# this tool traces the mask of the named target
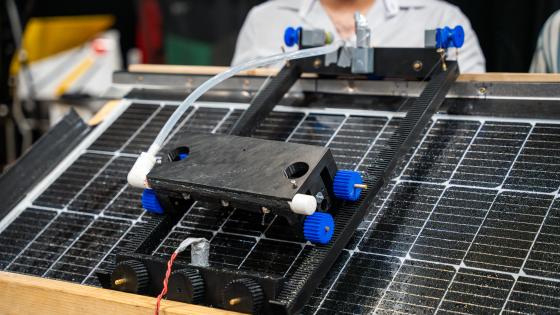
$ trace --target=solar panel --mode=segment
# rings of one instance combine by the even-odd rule
[[[423,313],[461,314],[488,313],[560,313],[560,211],[558,199],[560,184],[560,121],[544,121],[438,114],[386,189],[380,193],[353,238],[303,310],[302,314]],[[131,104],[74,160],[0,233],[0,269],[97,286],[95,271],[110,270],[116,253],[129,248],[153,216],[141,209],[140,190],[126,184],[126,174],[140,152],[146,150],[178,103],[139,101]],[[283,276],[291,274],[313,246],[289,232],[286,222],[279,217],[263,216],[238,210],[224,211],[220,205],[195,202],[152,254],[166,258],[186,237],[205,237],[211,241],[211,265]],[[340,168],[363,170],[372,163],[398,125],[400,118],[398,114],[365,110],[325,109],[282,107],[271,114],[255,133],[255,137],[330,147]],[[174,134],[175,139],[188,132],[226,133],[245,108],[240,104],[201,103],[184,115]],[[184,253],[178,259],[188,261],[191,255]]]

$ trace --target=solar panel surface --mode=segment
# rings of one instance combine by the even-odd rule
[[[397,173],[393,181],[378,197],[354,237],[304,309],[303,314],[421,313],[470,314],[560,313],[560,204],[558,198],[560,183],[560,122],[436,115],[421,141]],[[94,271],[110,269],[115,253],[126,248],[151,217],[141,209],[140,190],[126,185],[126,174],[139,152],[146,150],[160,128],[171,114],[176,104],[144,101],[132,104],[52,183],[9,225],[0,234],[0,269],[98,286]],[[286,224],[279,218],[265,217],[237,210],[225,212],[217,205],[194,203],[153,254],[167,258],[180,241],[188,237],[205,237],[211,241],[211,264],[279,275],[289,275],[313,245],[286,233]],[[255,133],[256,137],[330,147],[340,168],[363,170],[372,162],[399,123],[399,115],[383,112],[284,108],[272,113]],[[241,114],[243,105],[201,103],[185,114],[173,137],[190,132],[226,132]],[[179,259],[189,260],[188,252]]]

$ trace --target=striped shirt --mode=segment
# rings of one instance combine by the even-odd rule
[[[530,72],[537,73],[560,73],[560,51],[559,47],[560,35],[560,11],[557,11],[548,19],[543,28],[539,37],[536,50],[531,65]]]

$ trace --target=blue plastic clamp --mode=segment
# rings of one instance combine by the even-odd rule
[[[436,31],[436,47],[444,49],[453,48],[460,48],[464,45],[465,35],[464,30],[462,26],[459,25],[452,29],[450,27],[438,28]]]
[[[333,217],[329,213],[319,212],[315,212],[315,213],[305,218],[303,230],[305,239],[315,244],[328,244],[334,234],[334,230],[335,226]]]
[[[334,178],[334,182],[333,187],[334,193],[337,198],[348,201],[357,201],[359,198],[362,191],[362,188],[357,188],[354,186],[363,184],[362,178],[359,172],[348,170],[338,170]]]
[[[291,47],[295,45],[299,44],[300,33],[301,33],[302,28],[300,27],[295,28],[293,27],[288,27],[285,29],[284,36],[284,41],[286,45],[286,46]]]
[[[161,214],[165,213],[163,208],[159,202],[155,193],[154,190],[146,188],[143,192],[142,195],[142,205],[144,209],[151,213]]]

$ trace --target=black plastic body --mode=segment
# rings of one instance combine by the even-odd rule
[[[198,201],[221,202],[235,208],[262,213],[264,208],[273,213],[285,217],[291,222],[296,222],[294,214],[291,210],[289,204],[296,194],[305,194],[313,196],[320,192],[325,198],[318,209],[325,211],[329,209],[335,197],[332,191],[332,182],[337,170],[333,156],[328,148],[299,144],[228,135],[206,134],[191,134],[172,144],[178,148],[188,148],[189,154],[188,158],[158,165],[148,174],[148,183],[155,190],[159,200],[172,208],[174,203],[169,200],[188,199]],[[166,209],[167,211],[184,209]]]
[[[329,244],[314,246],[290,276],[278,282],[280,287],[267,295],[262,311],[267,314],[294,314],[303,308],[321,281],[330,269],[362,220],[375,196],[387,182],[397,164],[420,136],[433,115],[442,104],[449,89],[458,76],[459,70],[456,62],[447,61],[448,71],[443,71],[440,56],[434,49],[383,48],[376,50],[374,77],[400,77],[404,79],[430,80],[422,95],[415,100],[406,116],[373,165],[364,173],[364,182],[368,185],[368,189],[364,190],[359,201],[353,202],[336,203],[331,212],[334,217],[336,227],[333,238]],[[350,68],[340,68],[335,65],[325,67],[316,62],[317,58],[308,58],[288,64],[259,94],[235,126],[233,134],[249,136],[260,124],[300,75],[304,72],[310,72],[322,75],[350,75]],[[150,280],[153,284],[152,293],[160,289],[165,267],[160,258],[149,256],[179,219],[179,214],[172,213],[160,218],[154,218],[142,234],[129,249],[129,252],[117,255],[117,261],[133,259],[142,261],[152,269],[158,269],[149,272],[156,278]],[[224,288],[232,278],[211,277],[216,283],[211,284],[212,288]],[[268,285],[269,277],[256,277],[262,288]],[[422,62],[423,68],[416,71],[413,66],[416,61]],[[100,274],[100,279],[107,276]],[[156,261],[160,263],[150,263]]]

